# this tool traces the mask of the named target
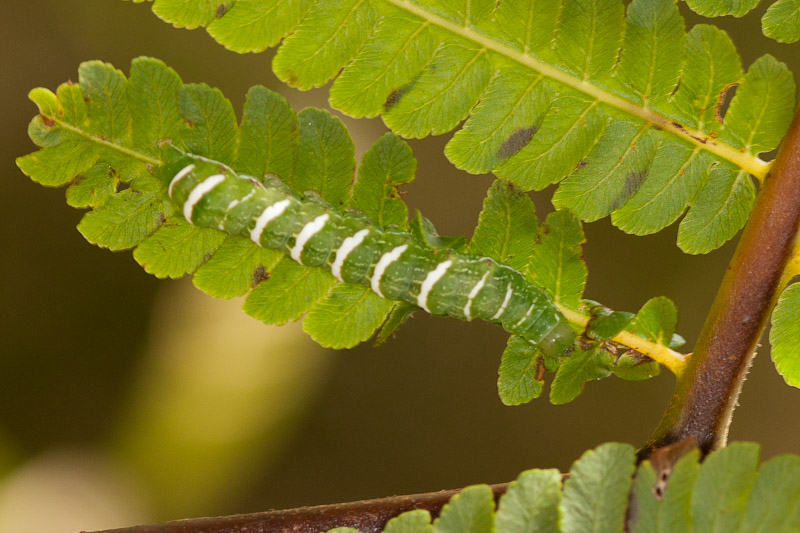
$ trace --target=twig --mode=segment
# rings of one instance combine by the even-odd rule
[[[461,490],[457,489],[429,493],[392,497],[354,502],[258,513],[209,518],[186,519],[161,524],[136,526],[99,532],[94,533],[291,533],[317,533],[337,527],[349,527],[357,529],[362,533],[379,533],[390,519],[404,512],[418,509],[427,510],[435,518],[451,497]],[[490,485],[497,501],[506,491],[509,483]]]

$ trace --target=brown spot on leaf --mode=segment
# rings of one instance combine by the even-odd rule
[[[55,121],[45,115],[40,113],[42,120],[47,127],[54,127],[55,125]]]
[[[188,128],[193,129],[195,126],[194,122],[191,120],[187,118],[185,118],[184,117],[183,122]]]
[[[724,117],[726,113],[733,95],[731,91],[737,87],[738,87],[739,83],[731,83],[726,86],[719,95],[718,101],[715,107],[715,117],[720,124],[723,123]]]
[[[675,95],[681,86],[682,82],[682,76],[678,81],[675,87],[671,93],[670,95],[671,97]]]
[[[535,125],[528,128],[520,128],[514,131],[503,143],[498,150],[497,155],[500,161],[504,161],[518,152],[526,145],[528,144],[538,129]]]
[[[539,358],[536,363],[537,367],[537,372],[536,381],[541,381],[543,380],[546,369],[543,358]]]
[[[408,83],[392,91],[387,98],[383,106],[384,111],[389,111],[392,107],[396,106],[399,102],[414,86],[417,82],[420,76],[419,74]]]
[[[388,96],[383,106],[385,112],[387,111],[397,104],[404,94],[403,88],[399,88],[392,91]]]
[[[263,266],[258,266],[253,273],[252,287],[255,287],[262,282],[269,279],[269,274]]]
[[[622,190],[618,196],[614,201],[612,205],[612,210],[615,210],[623,205],[631,196],[637,192],[648,174],[648,169],[642,169],[628,173]]]
[[[223,16],[227,13],[228,9],[227,5],[223,3],[218,6],[216,12],[216,18],[220,18]]]

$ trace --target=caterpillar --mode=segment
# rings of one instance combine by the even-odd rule
[[[164,166],[164,177],[169,180],[168,193],[189,223],[247,237],[259,246],[280,250],[302,265],[324,268],[340,281],[368,286],[379,296],[412,304],[434,315],[447,316],[469,321],[479,319],[499,324],[506,330],[535,344],[548,356],[558,355],[572,343],[574,334],[565,319],[542,290],[534,285],[521,273],[490,258],[459,253],[449,248],[433,248],[421,242],[408,232],[379,226],[359,212],[342,212],[318,197],[311,195],[301,200],[276,176],[268,175],[263,183],[251,176],[239,175],[224,164],[200,156],[182,153]]]

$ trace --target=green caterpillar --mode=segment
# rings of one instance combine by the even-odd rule
[[[542,290],[530,283],[523,274],[490,258],[458,253],[453,250],[432,248],[422,243],[407,232],[378,226],[362,214],[353,212],[343,213],[318,197],[298,198],[276,177],[267,177],[264,184],[251,176],[241,176],[223,164],[199,156],[182,153],[166,165],[163,175],[169,180],[168,193],[190,223],[248,237],[259,246],[280,250],[304,266],[325,268],[342,282],[366,285],[381,297],[408,302],[434,315],[450,316],[465,320],[480,319],[500,324],[505,330],[535,343],[546,355],[558,355],[572,343],[574,334],[564,318]]]

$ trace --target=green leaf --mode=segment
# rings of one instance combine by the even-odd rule
[[[630,350],[620,354],[611,370],[616,376],[629,381],[639,381],[649,379],[660,374],[661,367],[654,361],[633,350]]]
[[[266,323],[279,325],[298,319],[326,294],[336,282],[335,278],[329,273],[321,269],[304,267],[286,257],[274,269],[271,273],[270,279],[259,284],[248,296],[243,307],[246,313]]]
[[[692,530],[691,501],[693,487],[700,467],[698,450],[694,450],[679,459],[669,472],[656,472],[650,461],[643,462],[638,469],[634,483],[635,511],[632,517],[631,532],[681,533]],[[656,492],[657,485],[661,485],[659,474],[667,474],[666,490],[657,497]]]
[[[116,188],[118,184],[118,179],[114,171],[107,165],[103,164],[99,164],[75,177],[67,190],[66,197],[68,205],[78,208],[97,207],[104,203],[116,192]]]
[[[216,250],[211,258],[196,271],[193,282],[197,287],[211,296],[226,299],[244,295],[252,288],[268,278],[270,273],[284,256],[278,251],[259,247],[246,238],[235,236],[228,236]]]
[[[785,64],[780,62],[770,55],[765,55],[756,60],[749,69],[735,95],[725,116],[725,127],[720,138],[734,146],[752,154],[771,151],[777,147],[790,123],[796,106],[794,77]]]
[[[516,154],[532,139],[539,129],[555,93],[553,85],[542,76],[512,63],[493,77],[483,96],[462,129],[455,134],[445,149],[446,156],[458,167],[473,173],[486,173]],[[499,127],[496,120],[503,117]]]
[[[610,215],[616,209],[623,206],[627,201],[642,185],[655,156],[657,145],[655,141],[656,133],[650,132],[650,125],[644,122],[621,119],[610,123],[597,143],[574,172],[562,182],[553,197],[553,205],[558,209],[569,209],[583,220],[591,222]],[[608,153],[620,153],[619,157],[613,160],[608,158]]]
[[[387,341],[408,318],[410,318],[413,312],[419,309],[418,307],[404,302],[397,302],[379,331],[375,341],[374,346],[379,346]]]
[[[507,179],[525,190],[540,190],[559,181],[579,166],[604,131],[608,123],[606,115],[593,101],[577,91],[562,90],[550,104],[549,113],[545,116],[532,139],[515,154],[499,165],[494,171],[497,176]]]
[[[162,225],[158,230],[138,245],[133,255],[135,260],[149,273],[161,278],[179,278],[188,273],[193,273],[201,264],[209,259],[226,238],[225,234],[216,230],[193,226],[181,220],[179,223]]]
[[[177,27],[184,27],[190,29],[209,24],[217,15],[221,7],[224,7],[224,0],[154,0],[153,12],[158,16],[164,20],[171,23]]]
[[[429,512],[425,510],[414,510],[403,513],[396,517],[388,521],[382,533],[432,533],[433,529],[431,523],[431,517]]]
[[[175,141],[180,138],[183,123],[178,104],[178,95],[182,82],[177,73],[158,60],[150,58],[137,58],[132,61],[130,76],[125,92],[129,108],[134,119],[132,123],[132,133],[133,147],[150,156],[157,156],[159,152],[158,142],[163,139],[169,139]]]
[[[550,402],[556,405],[572,402],[582,391],[587,382],[609,376],[614,362],[614,356],[596,345],[586,350],[577,350],[569,357],[563,360],[557,371],[556,375],[551,386]]]
[[[683,77],[674,98],[675,117],[680,119],[687,126],[718,137],[723,127],[722,115],[720,107],[725,101],[726,91],[740,81],[744,74],[739,56],[732,41],[726,32],[712,25],[700,24],[691,29],[688,35],[684,71],[698,74]]]
[[[239,172],[250,175],[260,180],[269,172],[287,180],[293,175],[297,157],[298,141],[297,116],[282,96],[261,86],[255,86],[248,91],[245,102],[241,127],[238,157],[236,167]]]
[[[494,518],[494,500],[492,490],[486,485],[478,485],[466,488],[451,498],[450,502],[443,507],[440,515],[433,523],[433,533],[492,533]]]
[[[500,39],[514,49],[520,52],[526,52],[541,58],[548,58],[552,49],[551,45],[555,37],[559,24],[560,14],[558,10],[552,8],[553,0],[508,0],[498,4],[495,15],[499,29],[502,33]],[[538,31],[530,31],[534,27]]]
[[[339,77],[330,92],[331,105],[354,117],[374,117],[382,111],[389,95],[393,93],[397,96],[402,87],[409,88],[418,72],[430,61],[439,44],[435,31],[425,21],[402,10],[389,9],[375,31],[375,36],[367,42],[358,54],[359,61],[352,62]]]
[[[83,217],[78,226],[79,231],[90,243],[112,250],[120,250],[132,248],[157,229],[174,211],[174,207],[162,188],[151,179],[134,180],[129,188],[113,196],[101,206]]]
[[[579,308],[587,277],[587,269],[582,257],[585,239],[580,222],[572,215],[564,210],[549,214],[540,231],[539,241],[533,249],[533,254],[528,268],[535,282],[549,294],[555,303],[562,304],[573,309]]]
[[[789,385],[800,388],[800,323],[797,319],[800,313],[800,283],[795,283],[786,288],[780,297],[772,315],[772,326],[769,337],[770,343],[772,347],[771,356],[777,370]]]
[[[704,254],[714,249],[719,243],[729,240],[744,226],[754,203],[756,193],[754,185],[748,175],[744,171],[735,172],[730,166],[720,165],[712,170],[704,187],[700,192],[689,212],[680,225],[678,235],[678,245],[684,252],[692,254]]]
[[[616,533],[622,531],[634,467],[634,448],[627,444],[609,443],[587,452],[574,464],[564,485],[564,492],[560,507],[561,513],[561,532],[566,533],[599,533],[603,532]]]
[[[322,86],[353,58],[366,40],[377,20],[377,13],[367,0],[343,0],[335,2],[316,2],[307,16],[293,34],[287,38],[273,61],[273,69],[280,79],[289,84],[304,89]]]
[[[99,157],[97,148],[87,143],[72,141],[68,141],[53,147],[49,147],[16,159],[17,166],[35,181],[45,186],[59,187],[67,184],[77,176],[85,173],[94,167]]]
[[[418,76],[404,86],[399,88],[388,97],[385,105],[384,121],[395,132],[405,137],[418,138],[445,133],[453,129],[466,117],[488,84],[492,71],[492,66],[485,49],[467,42],[459,40],[439,48],[431,62],[426,65]]]
[[[219,89],[213,89],[204,84],[191,84],[182,86],[179,92],[179,104],[181,114],[184,118],[184,126],[182,140],[188,151],[229,165],[234,163],[238,141],[238,131],[235,114],[230,101],[225,98]]]
[[[88,114],[92,119],[89,125],[89,132],[113,143],[123,144],[129,141],[131,133],[131,115],[125,96],[125,88],[127,81],[123,73],[112,66],[98,61],[91,61],[80,64],[79,72],[80,87],[85,100]]]
[[[347,284],[339,284],[332,288],[328,295],[316,303],[304,320],[303,329],[322,346],[337,349],[350,348],[370,338],[386,319],[395,304],[393,301],[381,298],[367,287]]]
[[[478,224],[467,249],[469,253],[489,257],[523,272],[527,270],[532,257],[532,252],[538,229],[538,220],[535,214],[535,207],[530,198],[515,186],[503,180],[495,180],[484,199],[483,208],[479,216]]]
[[[669,298],[663,297],[657,297],[649,300],[644,304],[633,320],[629,329],[638,335],[649,340],[665,346],[669,346],[671,342],[676,329],[678,316],[677,309],[674,304]]]
[[[712,159],[698,148],[685,143],[675,143],[665,142],[663,133],[659,132],[654,137],[658,145],[645,181],[641,185],[624,205],[612,213],[612,222],[623,231],[638,235],[645,235],[658,232],[679,218],[704,185],[712,165]]]
[[[740,528],[744,515],[745,508],[755,477],[755,472],[759,456],[759,446],[752,443],[735,443],[707,457],[699,473],[695,485],[692,498],[692,513],[694,530],[712,533],[734,531]]]
[[[631,100],[640,105],[656,107],[665,107],[679,80],[684,59],[682,55],[686,40],[684,22],[674,1],[670,0],[652,0],[648,2],[633,2],[629,5],[625,22],[625,35],[617,71],[619,78],[628,88],[632,94]]]
[[[614,0],[578,0],[564,3],[560,26],[557,31],[555,46],[555,65],[578,78],[596,81],[607,81],[611,76],[612,68],[617,60],[619,48],[622,43],[622,34],[621,30],[624,26],[624,9],[622,3]]]
[[[403,229],[408,225],[408,209],[400,197],[399,186],[414,180],[417,164],[410,147],[398,136],[389,132],[378,139],[365,153],[358,169],[358,178],[354,187],[351,205],[369,217],[379,225],[385,227],[393,225]]]
[[[731,15],[737,17],[742,17],[754,8],[758,4],[760,0],[686,0],[689,7],[698,14],[708,17],[715,17],[725,15]]]
[[[800,40],[800,0],[778,0],[771,5],[762,18],[763,34],[782,43],[793,43]]]
[[[296,0],[289,2],[281,0],[237,0],[232,4],[225,4],[223,13],[218,8],[216,18],[208,24],[207,28],[210,35],[227,48],[240,53],[259,52],[275,45],[288,34],[287,28],[295,27],[306,15],[313,4],[312,0]]]
[[[298,115],[299,131],[299,152],[303,156],[298,158],[294,177],[286,181],[298,195],[308,191],[316,191],[324,199],[336,207],[343,206],[348,197],[354,176],[355,164],[354,145],[341,120],[320,109],[306,108]]]
[[[520,532],[531,533],[549,533],[558,530],[558,524],[559,516],[558,511],[561,498],[561,476],[556,469],[540,470],[536,469],[522,472],[515,482],[511,483],[505,495],[501,498],[496,517],[495,524],[497,533],[516,533]]]
[[[543,370],[543,356],[534,344],[521,337],[513,335],[509,339],[507,346],[503,353],[499,370],[498,383],[498,391],[502,402],[509,406],[527,403],[540,396],[543,388],[543,380],[540,375]]]
[[[592,308],[590,321],[586,329],[586,337],[598,340],[611,340],[629,325],[634,316],[632,313],[620,311],[613,311],[603,306],[596,306]]]
[[[764,463],[760,468],[750,496],[741,530],[753,533],[776,533],[783,532],[787,533],[800,530],[800,457],[787,455],[782,455],[774,458]]]

